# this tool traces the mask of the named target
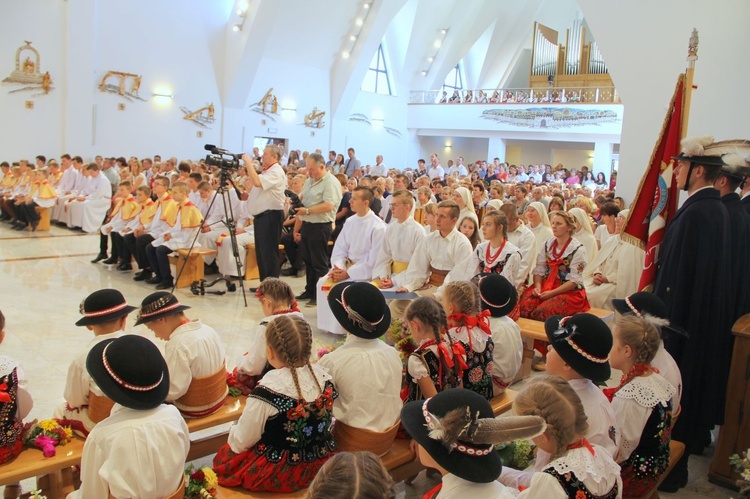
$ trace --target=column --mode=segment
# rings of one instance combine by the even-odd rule
[[[595,142],[594,152],[593,171],[594,173],[603,172],[608,181],[610,177],[613,152],[613,144],[608,142],[599,141]]]
[[[504,162],[506,153],[506,140],[500,137],[493,137],[489,137],[487,158],[490,163],[497,156],[500,160],[500,162]]]

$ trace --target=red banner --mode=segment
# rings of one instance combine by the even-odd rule
[[[676,211],[679,194],[673,174],[674,161],[671,157],[679,154],[680,149],[683,107],[683,96],[685,80],[684,74],[680,74],[675,90],[658,139],[653,150],[648,167],[641,180],[637,193],[621,235],[622,239],[645,250],[645,262],[638,289],[642,290],[651,286],[655,279],[660,247],[666,228]]]

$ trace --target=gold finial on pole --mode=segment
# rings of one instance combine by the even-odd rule
[[[683,96],[683,108],[681,138],[683,138],[687,135],[689,120],[693,83],[694,70],[695,62],[698,58],[698,50],[699,38],[697,29],[693,28],[689,41],[688,50],[686,75],[685,80],[685,90]]]

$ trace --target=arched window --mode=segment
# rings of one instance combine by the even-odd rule
[[[384,51],[382,43],[381,42],[374,56],[361,86],[361,90],[386,95],[393,95]]]

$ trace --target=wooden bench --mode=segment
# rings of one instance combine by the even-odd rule
[[[394,482],[397,483],[407,479],[415,475],[424,468],[411,451],[409,445],[410,439],[400,439],[396,438],[392,447],[381,459],[384,466],[389,472]],[[517,394],[515,390],[507,389],[503,394],[490,400],[495,416],[499,415],[510,410]]]
[[[546,343],[547,337],[544,327],[544,322],[521,317],[516,321],[521,329],[521,334],[524,347],[522,365],[518,372],[520,373],[514,380],[514,382],[527,377],[530,375],[534,352],[534,339]],[[606,322],[610,320],[614,317],[614,311],[596,308],[591,308],[587,313],[597,316]]]
[[[74,488],[69,468],[75,465],[80,465],[83,450],[84,440],[75,436],[68,444],[58,447],[56,455],[50,458],[45,458],[41,450],[32,448],[23,450],[17,458],[0,466],[0,486],[16,483],[25,479],[37,477],[37,487],[43,490],[48,497],[63,497]],[[228,397],[220,410],[206,417],[186,420],[188,428],[191,433],[215,427],[238,420],[244,409],[246,397]],[[192,439],[187,460],[191,461],[215,453],[227,441],[228,429],[216,434],[197,439]]]
[[[37,206],[35,208],[36,213],[41,217],[37,225],[36,231],[50,231],[50,208],[44,208]]]
[[[231,488],[219,486],[217,488],[217,499],[247,498],[270,499],[292,498],[293,499],[297,498],[301,499],[306,497],[307,493],[307,489],[305,489],[291,493],[280,493],[258,492],[254,492],[240,488]]]
[[[177,256],[173,253],[168,256],[170,265],[174,265],[176,269],[174,275],[179,277],[176,284],[176,288],[181,288],[190,287],[194,281],[199,281],[204,278],[204,267],[203,256],[208,255],[214,255],[218,253],[216,250],[200,247],[194,247],[188,256],[188,248],[177,250]]]

